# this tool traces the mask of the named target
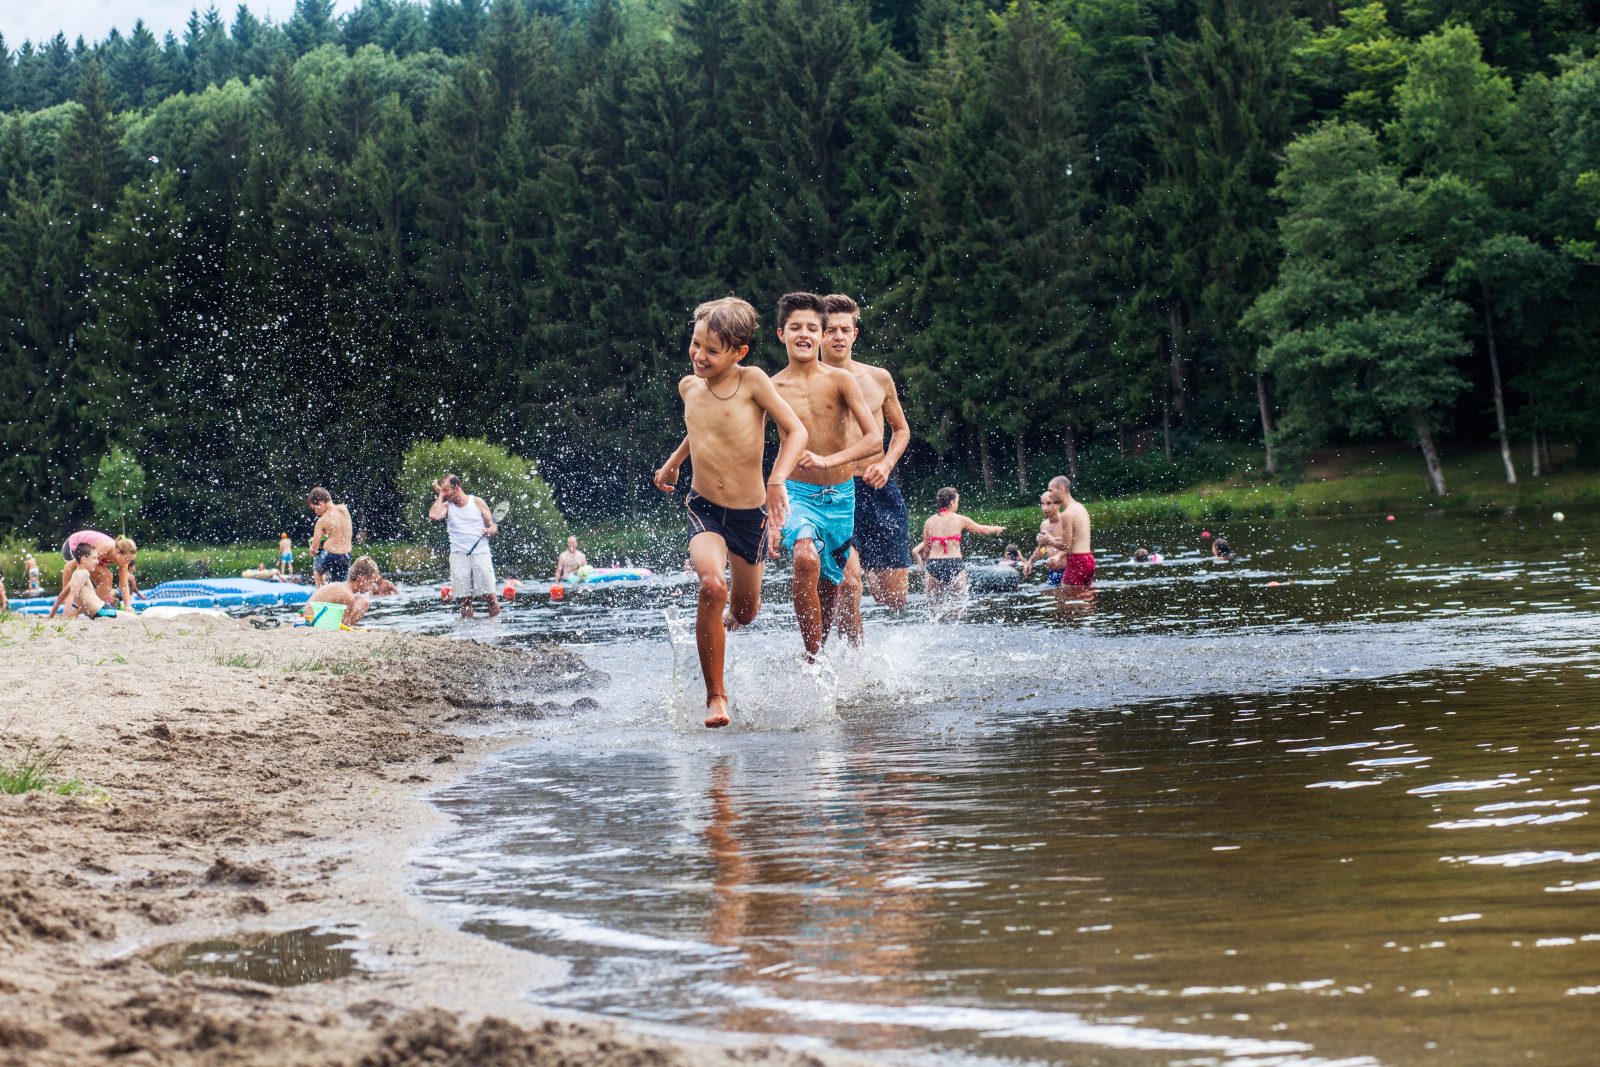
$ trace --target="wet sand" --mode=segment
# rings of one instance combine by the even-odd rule
[[[84,783],[74,797],[42,792],[0,797],[0,1066],[16,1065],[406,1064],[844,1064],[861,1061],[752,1043],[700,1043],[547,1013],[525,999],[527,991],[562,980],[561,964],[441,925],[406,892],[405,853],[440,824],[424,795],[508,740],[465,739],[456,731],[491,718],[581,714],[585,669],[559,648],[515,649],[373,631],[257,630],[239,620],[190,617],[133,624],[6,620],[0,629],[0,766],[15,767],[29,745],[64,745],[50,774]],[[322,924],[351,924],[360,930],[359,973],[332,981],[282,988],[192,972],[164,975],[144,958],[153,946]]]

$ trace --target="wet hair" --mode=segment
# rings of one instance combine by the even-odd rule
[[[369,556],[363,555],[352,562],[347,576],[351,579],[362,577],[377,581],[381,576],[379,570],[374,560]]]
[[[759,326],[759,317],[753,305],[739,297],[729,296],[700,304],[695,309],[693,319],[696,324],[704,322],[708,330],[724,345],[731,348],[747,347],[752,341]]]
[[[138,544],[131,538],[124,535],[116,538],[114,544],[115,549],[119,554],[124,556],[136,554],[138,550]]]
[[[790,316],[798,310],[813,310],[825,324],[828,313],[823,298],[814,293],[802,291],[789,293],[781,296],[777,304],[777,323],[780,330],[784,328]]]
[[[1231,547],[1226,539],[1218,537],[1213,542],[1213,552],[1214,556],[1224,558],[1231,557]]]
[[[828,294],[822,298],[824,313],[826,317],[848,314],[851,318],[852,325],[859,325],[859,306],[853,298],[843,294]]]
[[[1011,543],[1006,546],[1004,555],[1008,558],[1021,556],[1020,548],[1016,543]]]
[[[1133,558],[1135,562],[1144,562],[1150,558],[1150,552],[1147,548],[1139,547],[1133,554]]]
[[[959,492],[956,488],[947,486],[939,489],[936,494],[936,506],[941,509],[947,508],[955,501],[959,494]]]
[[[73,549],[73,556],[74,560],[80,562],[89,557],[95,554],[95,546],[86,541],[80,543]]]
[[[331,493],[324,487],[319,486],[313,488],[306,497],[308,504],[324,504],[332,502]]]

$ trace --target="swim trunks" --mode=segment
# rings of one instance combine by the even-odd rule
[[[291,564],[293,557],[292,552],[283,552],[280,556],[280,561],[284,564]]]
[[[317,553],[314,565],[314,570],[325,574],[330,581],[344,582],[347,578],[352,557],[350,553],[333,553],[323,550]]]
[[[908,569],[911,565],[908,509],[900,489],[892,478],[880,489],[874,489],[858,476],[854,481],[855,494],[855,542],[860,555],[861,567],[866,570]]]
[[[1070,586],[1085,587],[1091,585],[1096,569],[1096,562],[1093,553],[1076,553],[1068,555],[1063,573],[1062,584]]]
[[[964,558],[957,558],[939,558],[927,560],[925,565],[928,576],[942,583],[947,584],[952,581],[965,570]]]
[[[1063,577],[1065,572],[1062,570],[1047,570],[1046,585],[1052,587],[1059,587],[1062,583]]]
[[[722,537],[730,551],[754,566],[762,560],[766,545],[767,516],[765,506],[744,509],[730,508],[715,503],[691,490],[685,500],[687,534],[691,542],[698,534],[709,533]]]
[[[791,551],[798,540],[810,538],[814,541],[820,558],[822,579],[835,586],[842,582],[854,534],[856,500],[854,480],[848,480],[835,485],[821,486],[790,480],[786,484],[791,510],[782,532],[784,549]]]

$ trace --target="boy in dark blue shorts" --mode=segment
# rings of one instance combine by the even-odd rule
[[[674,492],[682,461],[693,456],[693,477],[685,508],[691,563],[700,581],[695,638],[706,687],[707,728],[726,726],[730,721],[724,670],[727,631],[753,621],[759,609],[764,549],[775,555],[774,531],[782,526],[789,510],[785,482],[808,445],[806,429],[761,369],[741,365],[759,323],[754,307],[747,302],[732,296],[698,306],[689,351],[693,372],[679,381],[688,436],[655,474],[654,482],[661,491]],[[783,442],[765,486],[761,475],[767,415],[771,415]]]

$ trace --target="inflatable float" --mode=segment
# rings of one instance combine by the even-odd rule
[[[165,582],[143,591],[143,599],[136,599],[133,610],[140,612],[156,607],[201,608],[226,608],[230,607],[292,605],[308,600],[313,590],[307,586],[253,579],[238,578],[234,579],[201,579]],[[19,614],[47,615],[55,597],[11,599],[11,610]]]
[[[1019,571],[1008,564],[969,563],[967,569],[969,590],[973,592],[1006,592],[1015,590],[1020,586],[1021,578]]]
[[[640,581],[653,576],[653,571],[648,568],[638,567],[591,567],[586,565],[578,570],[576,574],[566,580],[568,584],[595,585],[611,583],[620,583]]]

